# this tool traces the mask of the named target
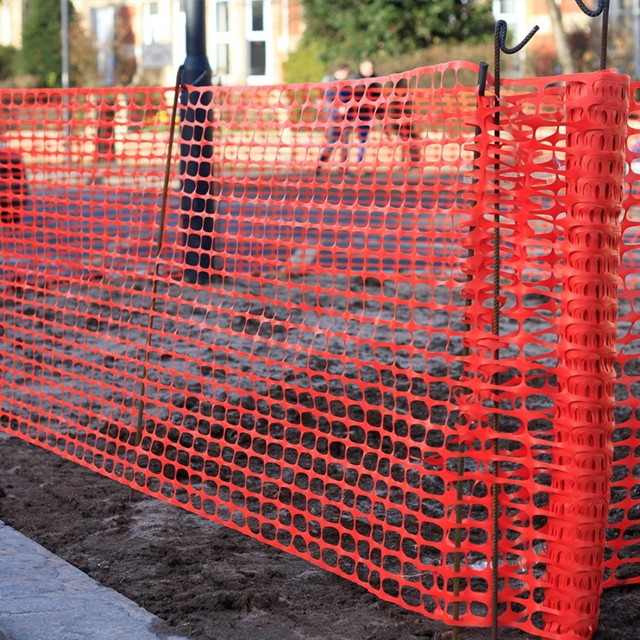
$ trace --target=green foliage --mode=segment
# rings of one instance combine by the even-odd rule
[[[0,80],[4,80],[13,76],[14,74],[15,64],[17,53],[17,49],[12,46],[4,46],[0,45]]]
[[[476,41],[491,37],[495,28],[489,0],[430,0],[418,3],[413,0],[323,0],[302,0],[307,27],[304,35],[306,43],[316,43],[322,46],[324,59],[328,62],[344,59],[358,61],[365,57],[397,56],[413,52],[441,42],[456,41]]]
[[[48,86],[61,86],[61,31],[60,4],[59,0],[30,0],[23,22],[22,40],[23,44],[18,57],[18,68],[21,73],[34,75],[38,77]]]
[[[443,42],[405,55],[380,58],[376,60],[376,72],[382,75],[448,62],[454,60],[464,60],[476,63],[493,60],[493,40],[481,42]],[[507,72],[513,63],[514,56],[504,56],[502,62],[503,71]]]
[[[284,78],[286,83],[317,82],[327,73],[326,66],[321,57],[321,46],[316,42],[304,43],[295,51],[291,53],[288,59],[284,64]]]
[[[36,77],[39,84],[49,87],[61,87],[62,74],[61,13],[59,0],[30,0],[23,20],[22,47],[17,56],[16,69],[18,73]],[[83,32],[71,0],[69,1],[70,76],[72,86],[78,86],[92,80],[95,64],[95,53],[89,40]]]

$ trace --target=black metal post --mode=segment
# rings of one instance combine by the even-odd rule
[[[210,108],[213,98],[213,91],[189,91],[189,86],[204,87],[211,85],[212,74],[206,52],[205,0],[186,0],[186,58],[182,69],[181,120],[180,170],[182,179],[181,213],[180,217],[181,243],[184,247],[184,281],[193,284],[209,284],[215,249],[213,243],[216,186],[213,180],[213,128]]]
[[[206,33],[205,0],[185,0],[186,22],[186,58],[183,66],[182,83],[199,86],[211,85],[212,73],[206,53]]]

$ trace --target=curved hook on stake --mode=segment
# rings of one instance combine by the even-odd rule
[[[608,20],[609,16],[610,0],[598,0],[598,5],[597,9],[591,9],[584,4],[583,0],[575,0],[580,9],[587,15],[594,18],[602,14],[602,30],[601,45],[600,68],[603,71],[607,65],[608,29]]]
[[[518,52],[525,47],[539,29],[538,25],[535,25],[529,32],[522,41],[513,47],[507,47],[506,42],[508,26],[505,20],[497,20],[494,35],[494,61],[495,89],[496,95],[499,99],[500,91],[500,52],[510,55]]]
[[[531,39],[540,28],[536,25],[534,26],[520,43],[510,48],[506,46],[506,39],[508,27],[505,20],[499,20],[496,24],[495,30],[496,44],[503,53],[508,54],[513,54],[521,50]]]
[[[584,4],[583,0],[576,0],[576,2],[582,11],[586,14],[591,17],[596,17],[600,15],[604,10],[606,6],[608,9],[609,0],[598,0],[598,9],[591,9]]]

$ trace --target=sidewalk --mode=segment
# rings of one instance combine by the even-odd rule
[[[0,521],[0,640],[189,640],[182,636],[172,635],[169,627],[164,622],[113,590],[100,585],[84,573]]]

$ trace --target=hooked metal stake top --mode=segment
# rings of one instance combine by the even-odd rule
[[[531,39],[539,29],[538,25],[534,26],[520,43],[510,48],[506,46],[506,39],[508,27],[505,20],[500,20],[496,22],[495,32],[496,44],[503,53],[508,54],[513,54],[521,50]]]
[[[597,9],[591,9],[584,4],[583,0],[575,0],[580,9],[587,15],[594,18],[602,14],[602,30],[601,45],[600,68],[602,70],[606,69],[607,63],[608,31],[608,23],[610,0],[598,0],[598,5]]]
[[[598,0],[598,9],[591,9],[584,4],[583,0],[576,0],[576,2],[581,9],[586,14],[591,17],[596,17],[600,15],[608,4],[609,4],[609,0]]]
[[[520,43],[511,48],[506,46],[506,42],[508,26],[505,20],[497,20],[494,35],[494,61],[495,91],[496,95],[499,99],[500,91],[500,52],[510,55],[516,53],[525,47],[539,29],[538,25],[534,26]]]

